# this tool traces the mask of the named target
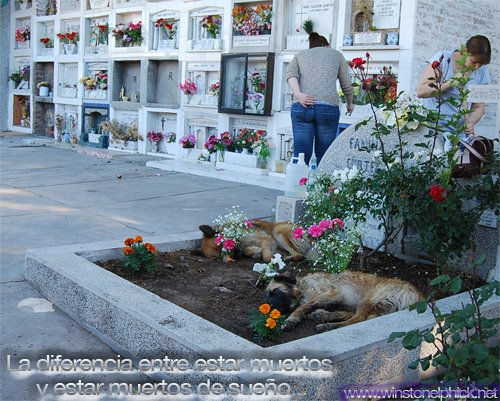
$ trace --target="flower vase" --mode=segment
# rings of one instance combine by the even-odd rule
[[[262,158],[258,157],[257,160],[256,167],[260,169],[267,169],[267,160],[264,158]]]
[[[156,153],[159,152],[159,142],[153,142],[152,140],[151,144],[152,152]]]
[[[49,88],[45,86],[43,86],[39,88],[39,96],[42,97],[48,97],[49,95]]]
[[[68,55],[76,54],[77,52],[77,48],[76,44],[72,43],[68,43],[70,44],[64,44],[64,46],[65,54]]]
[[[225,161],[224,158],[225,151],[219,151],[217,152],[218,160],[219,162],[223,162]]]
[[[184,95],[186,96],[186,104],[189,104],[193,96],[194,95],[188,94]]]

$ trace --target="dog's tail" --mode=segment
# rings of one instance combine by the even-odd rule
[[[208,225],[202,225],[198,227],[202,232],[205,238],[213,238],[215,237],[217,233],[216,233],[215,229]]]

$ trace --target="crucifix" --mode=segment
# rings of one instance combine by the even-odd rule
[[[162,133],[164,131],[164,127],[165,121],[166,121],[164,117],[162,117],[160,121],[161,121],[161,129]]]

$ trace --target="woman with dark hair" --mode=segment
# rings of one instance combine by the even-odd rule
[[[421,77],[416,89],[417,96],[424,99],[424,104],[428,109],[438,110],[438,98],[432,95],[437,90],[428,85],[435,82],[434,77],[435,75],[433,66],[439,66],[441,73],[440,81],[443,101],[440,110],[441,118],[439,124],[444,129],[449,128],[449,122],[450,116],[458,113],[458,108],[445,100],[451,98],[460,99],[459,90],[452,85],[452,78],[460,76],[459,68],[456,63],[461,57],[460,51],[440,51],[427,60],[428,64]],[[489,84],[491,80],[489,71],[486,65],[490,63],[491,57],[491,46],[487,37],[481,35],[477,35],[470,38],[466,44],[466,49],[469,55],[466,60],[466,66],[471,66],[475,69],[468,73],[470,80],[467,85],[471,84],[480,85]],[[469,136],[474,136],[474,125],[480,120],[484,113],[484,103],[472,103],[470,109],[472,112],[467,114],[464,121],[466,128],[464,133],[459,134],[460,139],[464,140]],[[444,141],[444,152],[451,150],[451,144],[447,138],[448,133],[443,133]]]
[[[297,102],[292,105],[291,114],[294,142],[294,156],[304,152],[306,164],[308,163],[312,155],[314,141],[314,151],[318,164],[322,157],[335,138],[337,131],[340,114],[336,83],[338,78],[345,96],[348,111],[352,112],[353,89],[350,82],[347,62],[341,53],[329,47],[328,40],[314,31],[309,36],[309,49],[296,54],[290,63],[286,72],[286,79]]]

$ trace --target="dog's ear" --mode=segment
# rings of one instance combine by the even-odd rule
[[[288,271],[289,272],[285,272],[274,277],[274,280],[278,281],[285,282],[291,285],[295,285],[297,282],[296,278],[292,275],[292,273]]]
[[[202,232],[206,238],[213,238],[216,236],[216,232],[213,228],[208,225],[203,225],[199,226],[199,228]]]

